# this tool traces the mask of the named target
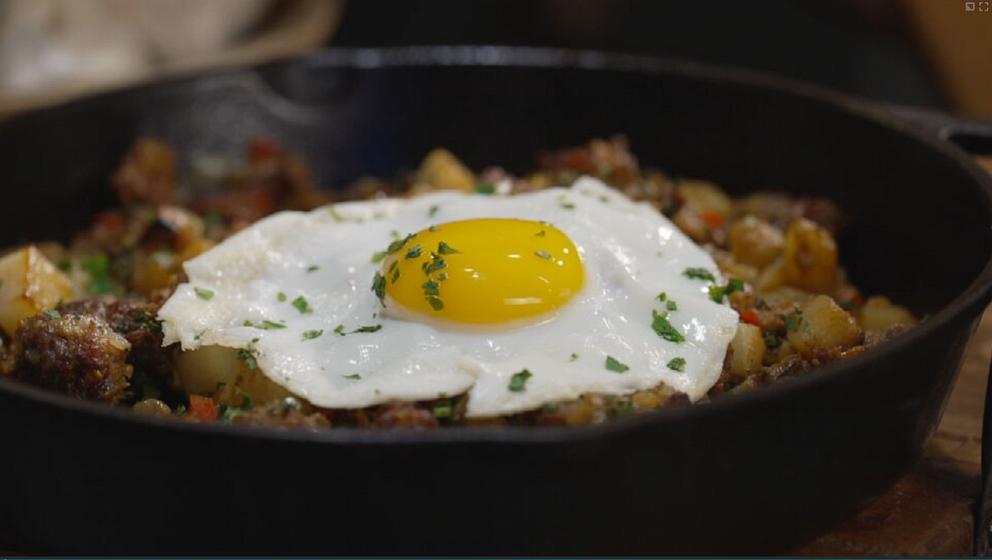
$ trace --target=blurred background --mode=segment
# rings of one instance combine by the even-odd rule
[[[934,108],[974,117],[992,118],[992,14],[988,0],[753,0],[749,1],[629,0],[0,0],[0,115],[49,104],[94,91],[212,68],[261,62],[327,46],[361,46],[451,44],[508,44],[602,49],[687,58],[772,72],[875,100]]]

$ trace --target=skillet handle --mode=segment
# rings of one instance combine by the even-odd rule
[[[965,151],[978,156],[992,156],[992,120],[963,118],[950,115],[938,111],[916,107],[893,105],[884,105],[884,110],[895,115],[912,126],[925,131]]]
[[[883,108],[913,126],[933,135],[975,156],[979,164],[992,174],[992,121],[959,118],[935,111],[913,107],[887,105]],[[989,556],[992,552],[992,364],[990,364],[990,380],[986,391],[982,430],[981,469],[981,490],[974,507],[974,553],[978,556]]]

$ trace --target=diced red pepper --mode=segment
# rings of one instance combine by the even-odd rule
[[[725,218],[724,214],[719,212],[711,212],[701,212],[700,217],[710,228],[714,229],[719,228],[722,224]]]
[[[747,309],[740,314],[740,318],[743,322],[760,327],[761,327],[761,323],[760,318],[756,312],[751,309]]]
[[[266,138],[260,137],[256,137],[250,141],[248,148],[248,158],[251,163],[259,163],[264,161],[273,159],[282,154],[283,150],[274,142]]]
[[[189,395],[189,414],[201,421],[206,422],[216,421],[218,418],[218,411],[216,403],[212,399],[196,395]]]

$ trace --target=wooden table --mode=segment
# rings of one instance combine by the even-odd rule
[[[973,529],[972,509],[979,492],[982,415],[992,347],[992,308],[988,309],[967,350],[965,360],[941,422],[928,447],[924,458],[914,470],[895,483],[888,492],[854,517],[796,551],[798,555],[840,556],[845,555],[870,556],[958,556],[971,554]]]

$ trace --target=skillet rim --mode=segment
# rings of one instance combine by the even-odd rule
[[[137,415],[131,410],[83,400],[0,377],[0,391],[39,405],[50,406],[75,414],[94,415],[103,420],[154,429],[188,432],[214,436],[269,440],[285,443],[336,445],[511,444],[563,444],[601,438],[662,424],[688,421],[709,411],[752,407],[852,375],[871,375],[875,366],[942,329],[957,327],[963,321],[976,319],[992,297],[992,253],[981,272],[964,290],[917,327],[860,355],[817,367],[801,377],[787,379],[749,392],[683,407],[664,408],[591,426],[573,427],[467,427],[425,431],[342,428],[308,431],[232,424],[183,422],[172,418]],[[950,160],[970,176],[985,200],[985,210],[992,224],[992,177],[979,167],[966,152],[934,133],[925,131],[878,105],[811,84],[754,71],[674,58],[590,50],[479,45],[475,46],[441,46],[328,48],[305,55],[251,66],[191,73],[159,82],[118,89],[23,113],[0,123],[1,128],[15,121],[29,120],[38,114],[91,103],[95,100],[172,87],[195,87],[200,81],[230,76],[255,77],[275,98],[292,105],[266,85],[257,72],[266,68],[288,67],[294,64],[362,70],[395,67],[491,66],[559,69],[585,71],[614,71],[646,75],[673,75],[719,86],[729,84],[772,91],[824,105],[909,138]]]

